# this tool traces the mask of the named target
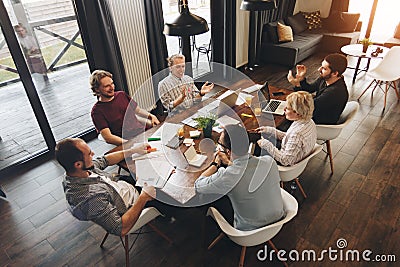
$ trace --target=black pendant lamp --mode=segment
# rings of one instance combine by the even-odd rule
[[[258,31],[258,25],[257,21],[258,17],[257,11],[271,10],[277,8],[275,0],[243,0],[240,9],[247,11],[250,11],[249,32],[248,60],[247,69],[252,70],[255,65],[256,67],[257,45],[256,38],[256,34]]]
[[[203,18],[193,14],[189,10],[187,0],[178,0],[179,16],[175,20],[164,25],[164,34],[172,36],[182,36],[182,53],[185,57],[187,62],[191,62],[190,36],[199,34],[207,32],[209,29],[207,21]]]
[[[250,11],[258,11],[275,9],[277,7],[276,4],[275,0],[243,0],[241,5],[240,9]]]

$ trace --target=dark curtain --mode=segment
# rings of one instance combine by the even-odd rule
[[[109,71],[113,74],[113,79],[116,86],[116,90],[125,90],[127,93],[127,81],[119,45],[112,17],[108,6],[105,0],[93,0],[89,1],[81,0],[73,0],[74,9],[76,14],[77,20],[85,50],[91,72],[97,69],[103,69]]]
[[[150,59],[151,71],[153,75],[153,86],[154,93],[156,97],[156,107],[153,113],[160,115],[163,114],[163,106],[159,100],[158,91],[158,85],[160,81],[164,76],[154,74],[167,68],[167,61],[168,53],[165,35],[163,34],[164,22],[162,6],[161,0],[144,0],[144,8],[146,23],[147,42],[148,46],[149,55]]]
[[[256,32],[254,36],[256,38],[255,47],[249,47],[249,56],[251,55],[256,58],[249,58],[249,62],[258,62],[258,54],[260,50],[262,34],[263,30],[263,25],[269,22],[278,20],[279,19],[284,19],[292,15],[295,7],[296,0],[275,0],[277,5],[277,9],[263,11],[253,12],[252,11],[250,15],[256,16]],[[255,49],[255,51],[251,50]]]
[[[213,44],[212,49],[213,47],[213,62],[219,63],[234,67],[236,66],[236,1],[228,0],[211,0],[210,4],[211,12],[211,22],[212,32],[211,32]]]
[[[349,1],[350,0],[332,0],[332,2],[330,12],[332,12],[332,10],[338,11],[342,11],[346,12],[348,11]]]
[[[161,0],[145,0],[144,3],[146,24],[147,40],[150,59],[151,69],[153,75],[167,67],[167,63],[166,59],[168,56],[168,54],[165,35],[163,34],[164,22],[163,15],[162,4]]]

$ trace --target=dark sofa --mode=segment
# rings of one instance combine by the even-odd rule
[[[280,23],[291,26],[293,33],[293,41],[283,42],[279,42],[277,34],[277,22],[271,22],[263,25],[261,47],[261,51],[260,55],[263,62],[284,65],[291,68],[301,61],[318,51],[336,52],[340,52],[340,48],[345,45],[357,42],[360,36],[361,22],[358,21],[360,14],[355,14],[344,12],[335,12],[325,19],[320,19],[319,26],[314,29],[307,29],[311,26],[307,22],[303,14],[299,13],[284,20],[279,20]]]

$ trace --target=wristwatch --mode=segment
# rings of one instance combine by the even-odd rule
[[[206,95],[202,93],[200,89],[199,91],[199,95],[202,96]]]
[[[218,163],[214,161],[209,165],[209,167],[214,166],[218,167],[216,168],[218,169],[220,167]]]

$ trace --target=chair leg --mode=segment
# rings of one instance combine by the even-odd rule
[[[277,248],[275,246],[271,240],[268,240],[268,243],[276,253],[278,256],[278,252],[279,252]],[[283,262],[284,266],[288,267],[287,266],[289,265],[285,262]]]
[[[196,68],[198,68],[198,65],[200,52],[198,49],[197,61],[196,64]]]
[[[295,181],[302,194],[305,199],[307,198],[307,196],[303,188],[300,183],[298,178],[295,178]]]
[[[387,99],[387,95],[389,88],[390,90],[389,83],[387,80],[385,83],[384,99],[384,105],[383,110],[385,110]]]
[[[239,267],[243,267],[244,266],[244,262],[246,251],[246,247],[244,246],[242,246],[241,254],[239,263]]]
[[[126,263],[126,267],[129,267],[130,266],[129,261],[129,234],[127,234],[127,236],[126,234],[124,238],[125,240],[125,245],[124,243],[125,253]]]
[[[103,245],[105,242],[109,234],[107,231],[100,245],[100,247],[103,247]]]
[[[223,238],[225,234],[221,232],[211,243],[208,247],[208,251],[209,250],[213,247]]]
[[[397,91],[396,81],[392,81],[393,83],[393,89],[394,89],[397,96],[398,100],[400,100],[400,96],[398,90]]]
[[[162,232],[156,227],[151,223],[148,223],[148,226],[152,228],[153,230],[154,231],[159,235],[165,239],[167,241],[168,241],[169,244],[171,244],[174,242],[171,239]]]
[[[375,82],[376,82],[375,78],[367,87],[358,98],[357,100],[359,100],[370,87],[374,81]]]
[[[331,170],[331,174],[333,174],[333,162],[332,153],[331,149],[330,140],[327,140],[326,143],[327,148],[327,152],[329,157]]]

